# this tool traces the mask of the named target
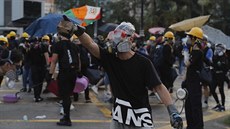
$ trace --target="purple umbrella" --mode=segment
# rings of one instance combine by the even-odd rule
[[[150,28],[149,31],[148,29],[149,33],[154,34],[162,34],[165,30],[165,28],[161,27],[152,27],[154,28]]]

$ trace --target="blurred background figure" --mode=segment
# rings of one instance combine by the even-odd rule
[[[20,44],[19,45],[19,50],[22,52],[23,56],[23,62],[22,66],[23,72],[22,77],[22,81],[23,89],[22,87],[21,91],[26,92],[31,92],[32,86],[33,86],[32,79],[31,68],[31,64],[29,56],[30,47],[29,38],[30,38],[28,33],[24,32],[19,40]],[[29,87],[27,87],[27,85],[28,83]]]

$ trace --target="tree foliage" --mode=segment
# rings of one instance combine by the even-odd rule
[[[148,28],[155,27],[159,26],[167,28],[172,24],[181,21],[185,19],[194,17],[202,15],[212,15],[208,23],[208,24],[214,27],[222,30],[226,34],[230,35],[230,1],[228,0],[171,0],[144,0],[145,4],[144,5],[144,25],[145,33],[147,33]],[[128,21],[134,24],[138,33],[140,26],[140,16],[141,0],[120,0],[115,2],[111,1],[105,2],[103,8],[105,9],[104,14],[103,21],[108,22],[119,23],[123,21]],[[64,11],[70,8],[75,7],[86,4],[94,6],[96,0],[55,0],[58,8]],[[102,2],[105,0],[97,0]]]

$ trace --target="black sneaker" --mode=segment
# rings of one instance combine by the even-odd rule
[[[24,92],[28,91],[27,90],[26,88],[23,88],[19,91]]]
[[[38,98],[34,98],[35,103],[36,102],[40,102],[44,100],[44,99],[40,97]]]
[[[70,119],[67,119],[63,118],[58,121],[60,122],[57,122],[57,125],[62,126],[72,126],[72,123]]]
[[[220,109],[221,105],[219,104],[216,105],[216,106],[211,109],[214,110],[216,111]]]
[[[219,111],[221,112],[225,111],[225,106],[220,106]]]

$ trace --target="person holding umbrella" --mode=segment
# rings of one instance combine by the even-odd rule
[[[166,105],[170,116],[171,124],[174,128],[182,129],[183,124],[182,119],[178,112],[173,104],[172,100],[168,91],[164,85],[163,85],[158,76],[155,69],[150,60],[146,58],[131,50],[132,42],[135,30],[134,26],[131,23],[123,22],[113,31],[111,36],[111,40],[113,44],[113,52],[109,53],[107,50],[103,49],[96,44],[88,34],[84,32],[84,29],[80,26],[75,25],[71,22],[64,16],[64,20],[59,23],[63,26],[63,30],[60,31],[60,33],[67,34],[76,34],[84,47],[88,49],[90,53],[100,60],[103,67],[107,73],[110,81],[112,93],[114,97],[112,112],[112,121],[109,129],[135,129],[140,128],[151,129],[155,126],[152,121],[151,107],[149,103],[148,96],[148,89],[155,89],[161,98],[162,102]]]

